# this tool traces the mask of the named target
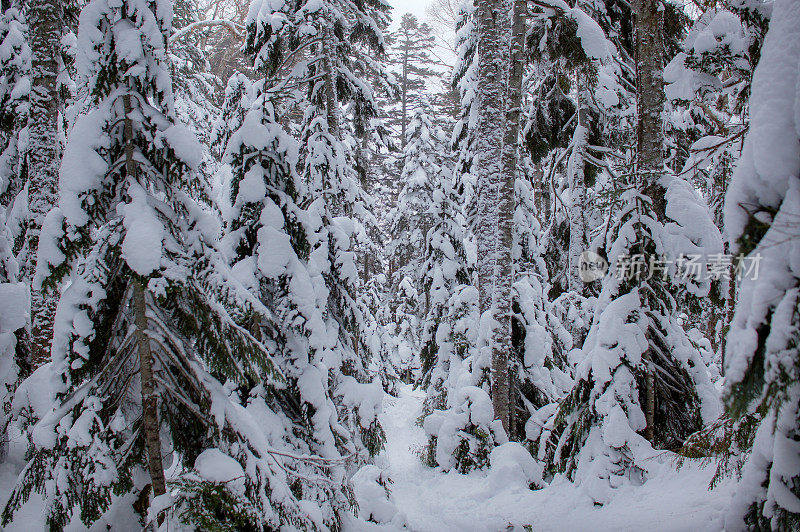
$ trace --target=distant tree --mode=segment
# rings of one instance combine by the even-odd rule
[[[435,42],[435,38],[430,27],[425,23],[420,23],[414,15],[407,13],[402,16],[398,30],[387,33],[387,42],[389,43],[390,65],[398,67],[398,82],[400,93],[400,143],[403,148],[407,141],[407,130],[410,114],[419,107],[426,88],[430,90],[431,79],[437,76],[439,72],[429,67],[437,62],[431,55]]]

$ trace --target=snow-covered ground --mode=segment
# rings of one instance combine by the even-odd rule
[[[602,507],[594,507],[591,500],[569,481],[557,480],[543,490],[529,491],[512,482],[505,484],[489,478],[484,471],[463,475],[454,472],[444,473],[423,465],[415,452],[425,444],[425,433],[416,423],[420,413],[424,392],[403,385],[397,398],[385,395],[381,420],[387,436],[386,449],[377,457],[376,465],[389,473],[394,501],[403,516],[394,522],[405,521],[407,528],[416,532],[480,531],[524,530],[528,524],[536,531],[716,531],[721,530],[721,513],[728,503],[734,482],[727,480],[711,492],[706,489],[713,473],[713,465],[704,469],[688,462],[678,471],[669,459],[653,467],[658,471],[644,486],[620,488],[612,503]],[[33,494],[31,502],[24,507],[8,531],[36,530],[42,519],[40,498]],[[20,464],[0,464],[0,503],[4,504]],[[399,525],[377,525],[352,518],[346,525],[347,532],[400,530]],[[115,515],[94,528],[102,531],[110,523],[113,530],[134,530],[134,516]],[[69,531],[83,530],[78,520],[74,519]]]
[[[733,481],[725,481],[712,491],[706,490],[714,471],[713,465],[703,469],[689,462],[677,471],[670,459],[653,467],[657,473],[641,487],[621,487],[613,501],[602,507],[594,507],[591,500],[570,482],[558,478],[544,490],[532,491],[512,485],[505,488],[495,482],[490,483],[485,472],[474,472],[470,474],[446,473],[424,466],[415,453],[425,442],[424,431],[416,424],[425,392],[403,386],[398,398],[386,396],[382,421],[387,437],[386,448],[377,459],[377,466],[387,469],[393,482],[391,487],[396,505],[405,518],[408,528],[418,532],[477,531],[524,530],[524,525],[530,525],[534,531],[634,531],[647,530],[670,531],[708,531],[721,530],[721,514],[730,499]],[[395,530],[396,526],[380,526],[352,520],[348,525],[349,530]]]

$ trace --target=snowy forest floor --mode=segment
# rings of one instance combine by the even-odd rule
[[[711,492],[707,488],[714,471],[714,464],[703,468],[693,463],[686,463],[678,470],[672,459],[665,457],[664,464],[656,464],[654,476],[641,487],[621,487],[612,503],[596,508],[580,488],[563,479],[557,479],[544,490],[533,491],[514,486],[498,489],[496,483],[490,483],[486,473],[479,471],[464,475],[454,472],[444,473],[423,465],[415,452],[425,444],[424,430],[415,423],[420,414],[424,392],[406,385],[401,387],[397,398],[386,395],[382,422],[387,438],[386,448],[377,458],[376,465],[387,469],[393,481],[391,488],[399,511],[404,515],[409,529],[419,532],[472,531],[502,531],[510,527],[522,531],[524,525],[530,525],[534,531],[700,531],[721,529],[721,514],[729,503],[733,481],[725,480]],[[353,520],[348,527],[351,531],[394,530],[389,526],[380,526]]]
[[[602,507],[594,507],[591,500],[580,489],[564,479],[557,479],[545,489],[532,491],[516,485],[492,482],[486,472],[478,471],[465,475],[454,472],[446,473],[423,465],[416,452],[426,443],[424,431],[417,423],[425,392],[403,385],[397,398],[385,395],[382,422],[387,438],[386,447],[376,459],[376,465],[389,471],[394,500],[409,529],[415,532],[485,531],[524,530],[523,525],[530,525],[534,531],[636,531],[647,530],[670,531],[716,531],[721,529],[721,514],[728,504],[734,482],[727,479],[711,492],[706,489],[714,471],[713,463],[704,468],[689,462],[679,469],[669,457],[654,466],[655,475],[641,487],[621,487],[612,503]],[[44,530],[41,499],[35,494],[6,531]],[[115,531],[138,530],[130,505],[116,505],[116,515],[106,515],[92,530],[105,530],[108,524]],[[8,462],[0,466],[0,504],[4,505],[21,465]],[[346,532],[389,531],[400,530],[396,526],[372,524],[353,518],[345,525]],[[83,530],[78,519],[67,528],[70,532]],[[124,507],[129,515],[119,514]]]

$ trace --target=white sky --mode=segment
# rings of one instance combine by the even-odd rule
[[[427,6],[431,4],[433,0],[389,0],[392,10],[391,14],[392,18],[392,22],[389,29],[396,29],[404,13],[410,13],[416,16],[421,23],[427,21]],[[437,47],[435,55],[438,59],[450,65],[454,64],[455,60],[455,56],[447,48],[441,47]],[[440,34],[437,39],[437,43],[441,40],[451,41],[452,35],[442,35]]]
[[[408,12],[413,14],[421,21],[426,20],[426,8],[429,4],[431,0],[389,0],[389,2],[392,7],[392,27],[396,26],[404,13]]]

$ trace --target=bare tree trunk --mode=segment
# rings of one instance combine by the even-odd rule
[[[497,387],[497,399],[493,399],[495,415],[502,420],[506,431],[510,436],[514,428],[514,392],[513,379],[508,367],[508,358],[511,352],[511,307],[514,267],[511,253],[513,242],[513,224],[515,208],[515,184],[517,175],[519,158],[518,151],[522,99],[523,59],[527,11],[527,0],[514,0],[511,23],[510,58],[506,107],[505,129],[502,152],[502,168],[499,210],[499,232],[501,240],[500,244],[503,254],[498,256],[497,304],[495,316],[500,325],[495,331],[493,359],[493,370]],[[504,396],[499,395],[504,387],[506,391]]]
[[[39,239],[44,218],[57,201],[57,185],[60,154],[57,131],[59,97],[57,88],[58,62],[62,29],[62,0],[34,0],[29,3],[29,27],[31,31],[32,66],[32,84],[30,96],[30,114],[29,123],[30,147],[27,153],[29,177],[28,187],[30,216],[26,237],[28,257],[26,275],[30,282],[33,278],[37,257]],[[32,361],[34,368],[49,361],[53,322],[57,300],[53,293],[48,293],[39,286],[32,284],[31,296],[32,348]]]
[[[516,175],[522,69],[522,48],[524,44],[524,2],[515,2],[513,21],[509,27],[509,3],[497,0],[483,0],[478,3],[478,20],[479,90],[480,104],[476,160],[478,183],[478,221],[476,230],[478,243],[478,270],[481,313],[490,312],[492,323],[489,340],[492,358],[492,399],[495,418],[500,419],[506,432],[510,431],[510,379],[508,361],[511,350],[511,291],[513,276],[511,251],[513,230],[514,198],[514,185]],[[511,62],[508,69],[504,68],[504,44],[508,43],[508,29],[512,32]],[[503,79],[507,73],[508,93],[503,90]]]
[[[655,393],[654,371],[651,353],[649,350],[643,354],[643,360],[646,366],[645,380],[646,392],[646,401],[645,416],[646,422],[645,437],[652,443],[654,439]]]
[[[637,149],[637,177],[639,190],[652,200],[653,215],[662,222],[665,215],[665,190],[660,181],[664,167],[663,147],[664,143],[664,125],[663,118],[665,97],[663,87],[663,59],[664,55],[663,24],[660,0],[635,0],[633,4],[635,16],[636,71],[638,98]],[[646,438],[652,442],[654,438],[655,394],[655,378],[652,357],[649,351],[644,358],[646,375]]]
[[[721,363],[720,367],[722,376],[725,375],[726,362],[727,334],[733,319],[735,309],[736,295],[736,287],[737,285],[735,277],[730,279],[728,293],[725,302],[724,324],[720,334],[720,343],[719,347],[721,355]]]
[[[664,51],[662,11],[660,11],[660,0],[634,0],[634,11],[636,18],[636,69],[638,98],[637,149],[637,172],[641,191],[652,200],[655,214],[662,222],[665,214],[665,189],[659,181],[663,173],[664,163],[663,149],[664,143],[664,122],[663,118],[665,98],[663,86],[663,71]]]
[[[161,454],[160,427],[158,416],[158,406],[153,371],[153,357],[149,338],[147,333],[148,329],[147,307],[145,289],[144,284],[136,278],[133,282],[133,295],[134,317],[137,330],[137,342],[139,355],[142,402],[142,425],[143,429],[153,496],[157,497],[166,493],[166,484]],[[130,96],[126,95],[123,99],[125,113],[124,134],[126,145],[126,174],[131,179],[136,179],[137,167],[134,157],[133,132],[132,120],[128,117],[132,111]],[[159,516],[160,523],[164,516]]]

